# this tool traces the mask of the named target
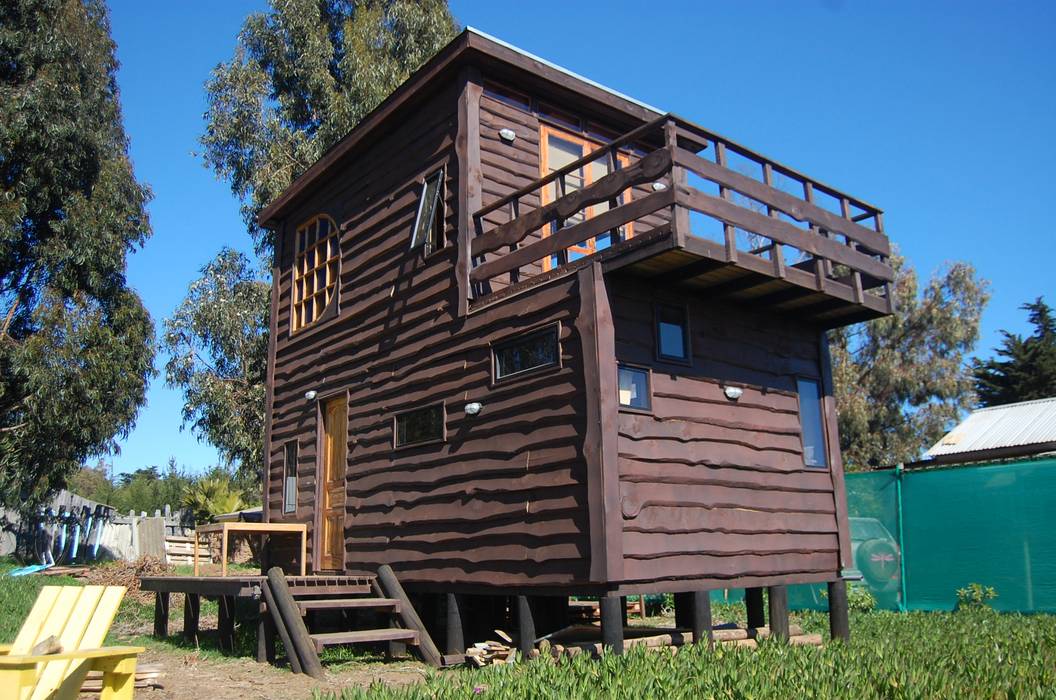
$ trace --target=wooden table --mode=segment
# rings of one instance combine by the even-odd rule
[[[199,574],[199,534],[221,533],[221,576],[227,576],[228,542],[229,532],[245,532],[263,535],[285,533],[299,533],[301,538],[300,559],[300,575],[306,576],[307,525],[302,523],[259,523],[235,521],[209,524],[195,528],[194,545],[194,576]]]

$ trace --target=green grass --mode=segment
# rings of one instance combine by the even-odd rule
[[[712,652],[700,647],[685,647],[676,654],[635,649],[622,657],[608,656],[598,662],[583,655],[557,663],[547,661],[432,674],[424,683],[403,688],[390,688],[378,683],[368,689],[350,688],[342,692],[341,699],[443,700],[449,698],[742,698],[1056,698],[1056,616],[1000,615],[987,610],[955,613],[852,613],[852,643],[829,643],[823,648],[790,646],[766,641],[756,650],[720,646]],[[828,626],[824,614],[804,613],[796,620],[809,631],[822,631]],[[743,616],[743,606],[723,606],[715,612],[718,619]]]
[[[1,558],[0,563],[0,643],[12,643],[17,634],[24,619],[32,607],[41,588],[45,585],[82,585],[79,581],[70,577],[62,576],[31,576],[11,577],[6,574],[21,565],[9,558]]]

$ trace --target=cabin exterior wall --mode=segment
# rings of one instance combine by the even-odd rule
[[[446,583],[469,585],[565,585],[585,578],[590,559],[581,417],[585,412],[577,282],[574,276],[465,317],[459,313],[462,292],[456,276],[460,206],[459,110],[464,108],[463,82],[455,81],[333,175],[329,183],[286,218],[278,240],[274,277],[265,502],[268,520],[309,524],[309,569],[320,569],[319,515],[320,423],[319,400],[347,395],[348,411],[343,570],[349,573],[374,572],[381,563],[391,564],[406,585]],[[294,229],[319,212],[329,215],[342,228],[340,284],[337,316],[290,335]],[[534,329],[558,323],[561,363],[556,369],[493,383],[491,344]],[[409,248],[423,177],[445,166],[446,246],[428,255]],[[393,448],[393,420],[397,412],[443,402],[446,436],[442,443]],[[284,445],[298,444],[296,512],[283,514]],[[477,400],[486,407],[478,417],[466,416],[463,406]],[[278,561],[293,559],[276,539],[273,555]],[[305,400],[306,391],[317,391],[317,401]]]
[[[796,378],[812,379],[826,385],[824,336],[810,327],[769,314],[711,300],[702,295],[688,296],[615,274],[605,280],[614,325],[616,361],[651,370],[651,409],[619,408],[617,464],[624,581],[705,580],[709,587],[747,585],[777,578],[785,582],[835,579],[840,571],[841,532],[846,532],[846,515],[835,505],[843,499],[842,480],[831,475],[842,466],[832,448],[836,434],[834,411],[824,419],[829,442],[828,468],[808,467],[804,462]],[[691,360],[686,363],[658,359],[654,314],[658,303],[687,309]],[[736,402],[723,395],[725,385],[741,387],[744,393]]]

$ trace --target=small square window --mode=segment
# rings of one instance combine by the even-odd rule
[[[686,311],[683,307],[664,305],[657,305],[656,310],[656,325],[657,353],[660,358],[687,361],[689,357]]]
[[[827,468],[827,453],[825,441],[825,431],[821,400],[821,391],[818,381],[800,378],[797,382],[804,462],[807,467]]]
[[[618,399],[621,406],[638,409],[649,410],[651,406],[649,384],[649,371],[640,368],[621,365],[618,368]]]
[[[296,441],[291,441],[284,444],[284,465],[283,498],[282,513],[287,514],[295,513],[297,505],[297,469],[298,445]]]
[[[558,348],[558,330],[556,325],[541,331],[533,332],[495,346],[493,353],[493,370],[496,381],[531,371],[557,366],[559,357]]]
[[[435,405],[398,414],[395,418],[395,434],[394,445],[398,447],[441,440],[444,438],[444,409],[443,404]]]
[[[444,246],[443,180],[444,176],[444,169],[442,168],[427,177],[424,181],[412,238],[411,249],[423,247],[427,254]]]

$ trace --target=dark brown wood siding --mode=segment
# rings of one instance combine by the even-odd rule
[[[647,412],[620,411],[618,453],[625,579],[629,581],[693,578],[732,582],[741,577],[780,576],[792,580],[838,570],[838,530],[832,478],[828,470],[804,466],[796,385],[797,376],[821,380],[818,333],[770,314],[758,313],[698,297],[674,296],[629,279],[610,277],[607,281],[615,328],[617,360],[651,368],[652,408]],[[690,366],[655,359],[654,303],[664,301],[687,305],[693,357]],[[722,392],[725,384],[742,387],[741,399],[732,402]]]
[[[461,318],[456,273],[459,172],[456,154],[458,87],[453,85],[333,174],[329,183],[289,219],[289,230],[315,213],[326,212],[343,228],[338,316],[291,337],[289,331],[292,236],[284,237],[279,265],[273,407],[270,414],[268,519],[280,522],[283,443],[299,441],[299,498],[295,518],[315,530],[318,400],[345,391],[349,392],[345,571],[374,571],[380,563],[390,563],[404,582],[451,582],[478,585],[556,585],[584,579],[590,562],[581,417],[585,410],[578,330],[579,298],[575,276],[554,282]],[[493,385],[490,344],[548,324],[560,324],[561,366]],[[423,176],[446,164],[445,196],[448,246],[427,257],[408,249]],[[393,417],[399,412],[443,402],[447,439],[439,443],[393,449]],[[475,400],[485,405],[479,417],[466,416],[463,406]],[[308,390],[319,392],[316,402],[304,399]]]
[[[540,128],[545,122],[535,113],[502,101],[486,89],[480,99],[480,154],[482,174],[482,207],[488,206],[541,177],[540,143]],[[634,235],[641,234],[667,221],[666,212],[659,212],[634,222]],[[512,212],[511,207],[503,207],[485,215],[484,230],[510,221]],[[538,190],[520,198],[517,214],[522,215],[541,206],[541,196]],[[598,142],[602,139],[596,133],[596,123],[590,122],[592,131],[585,133],[568,125],[550,124],[555,128]],[[521,268],[521,280],[538,274],[543,271],[542,261]],[[644,198],[654,190],[645,185],[633,188],[632,199]],[[508,284],[507,274],[491,280],[491,288],[496,292]],[[522,241],[518,247],[525,247],[540,238],[541,232],[534,232]],[[499,136],[502,129],[510,129],[515,135],[513,142],[505,141]],[[484,260],[492,259],[502,253],[488,253]],[[620,131],[607,128],[614,139]],[[566,109],[575,110],[576,106],[569,105]]]

